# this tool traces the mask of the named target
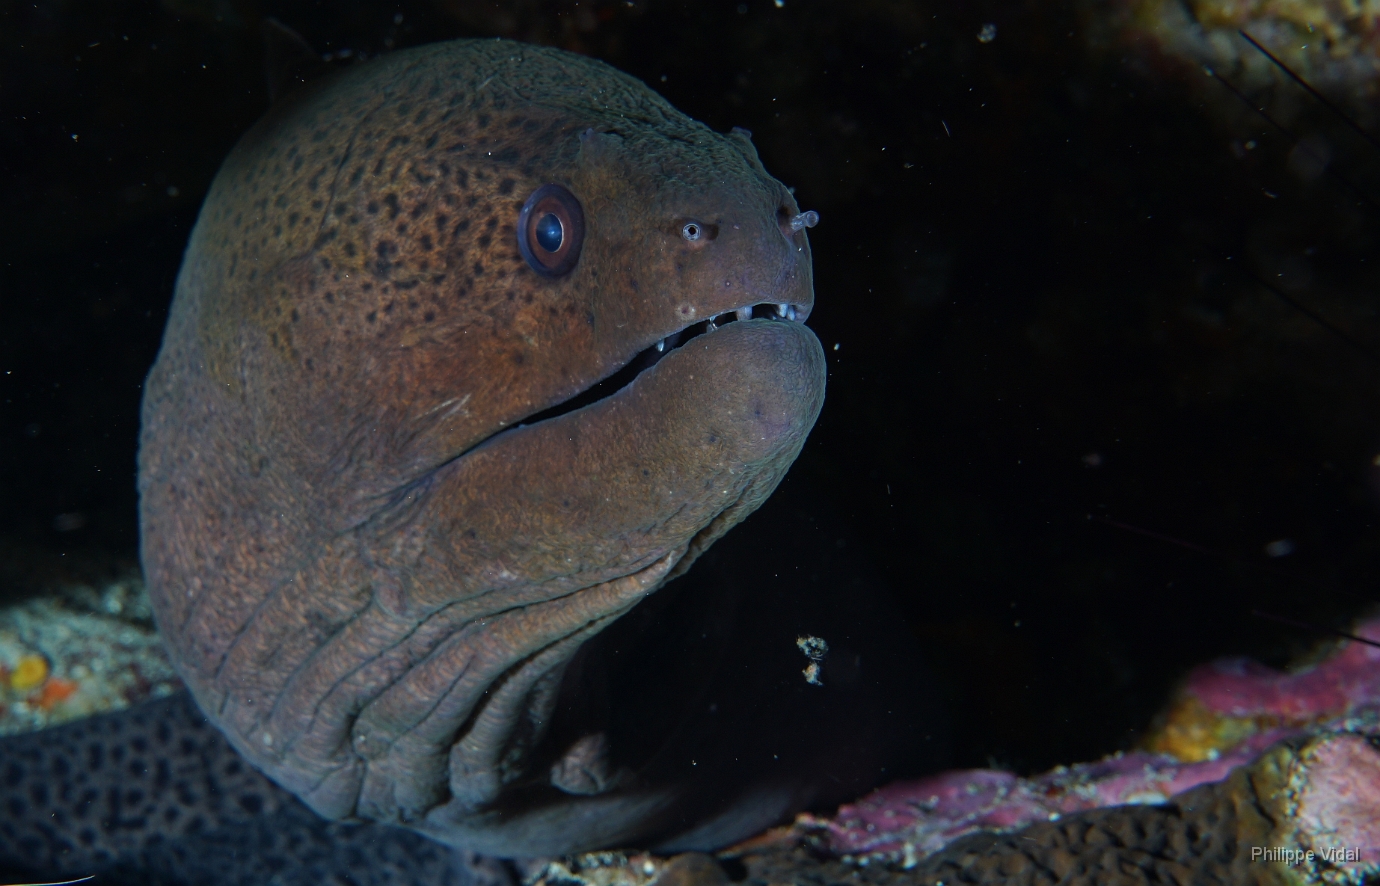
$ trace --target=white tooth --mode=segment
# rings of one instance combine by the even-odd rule
[[[738,320],[747,320],[751,319],[752,313],[752,308],[749,306],[737,308],[735,313]]]
[[[711,332],[715,331],[718,327],[713,317],[707,321],[707,331]]]
[[[655,348],[657,352],[663,352],[665,349],[665,339],[661,339],[656,343]]]
[[[794,322],[797,318],[797,314],[796,307],[793,305],[788,308],[787,315],[787,319]]]
[[[787,314],[787,305],[783,304],[776,304],[776,313],[778,317],[785,317]]]

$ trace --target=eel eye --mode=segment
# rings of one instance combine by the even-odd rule
[[[536,272],[547,277],[558,277],[567,274],[578,262],[584,234],[583,212],[578,200],[563,186],[551,183],[542,186],[532,193],[523,206],[517,225],[518,246],[523,257]]]
[[[693,221],[685,223],[681,232],[684,239],[691,242],[698,241],[703,235],[703,229],[698,223]]]

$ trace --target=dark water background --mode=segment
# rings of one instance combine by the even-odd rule
[[[1380,214],[1294,156],[1290,143],[1190,66],[1162,57],[1151,44],[1091,40],[1098,23],[1085,8],[1053,3],[812,2],[477,2],[327,3],[228,0],[0,2],[0,571],[9,597],[66,574],[98,574],[136,557],[134,461],[140,383],[155,354],[184,241],[218,162],[268,104],[259,18],[273,14],[323,52],[376,53],[444,38],[502,34],[587,52],[633,74],[712,128],[749,127],[766,166],[824,219],[813,232],[818,306],[810,321],[830,356],[825,414],[780,493],[721,547],[718,569],[749,559],[785,593],[828,559],[828,576],[864,576],[894,597],[953,717],[954,764],[1038,770],[1131,746],[1188,667],[1224,654],[1248,654],[1279,666],[1317,642],[1317,636],[1251,616],[1253,607],[1342,628],[1375,600],[1380,303],[1375,254]],[[1380,156],[1306,103],[1290,126],[1331,140],[1335,166],[1380,197]],[[802,519],[833,547],[771,544]],[[1119,523],[1193,542],[1208,554],[1125,530]],[[1266,544],[1290,539],[1290,556],[1267,558]]]

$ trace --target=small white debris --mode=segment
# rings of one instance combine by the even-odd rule
[[[1295,544],[1292,539],[1282,538],[1271,542],[1265,545],[1264,549],[1267,556],[1274,558],[1283,557],[1292,554],[1295,550]]]
[[[985,44],[992,42],[996,38],[997,30],[997,26],[993,23],[986,23],[981,28],[977,36],[978,41]]]

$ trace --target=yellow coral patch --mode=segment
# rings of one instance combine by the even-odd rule
[[[1143,742],[1143,746],[1152,752],[1167,753],[1184,762],[1198,762],[1214,758],[1250,736],[1281,724],[1272,717],[1238,718],[1221,715],[1210,710],[1198,699],[1189,693],[1179,697],[1159,719],[1155,727]]]
[[[21,658],[14,670],[9,677],[9,683],[11,688],[16,691],[25,691],[36,688],[44,683],[49,673],[49,667],[46,659],[39,655],[28,655]]]

